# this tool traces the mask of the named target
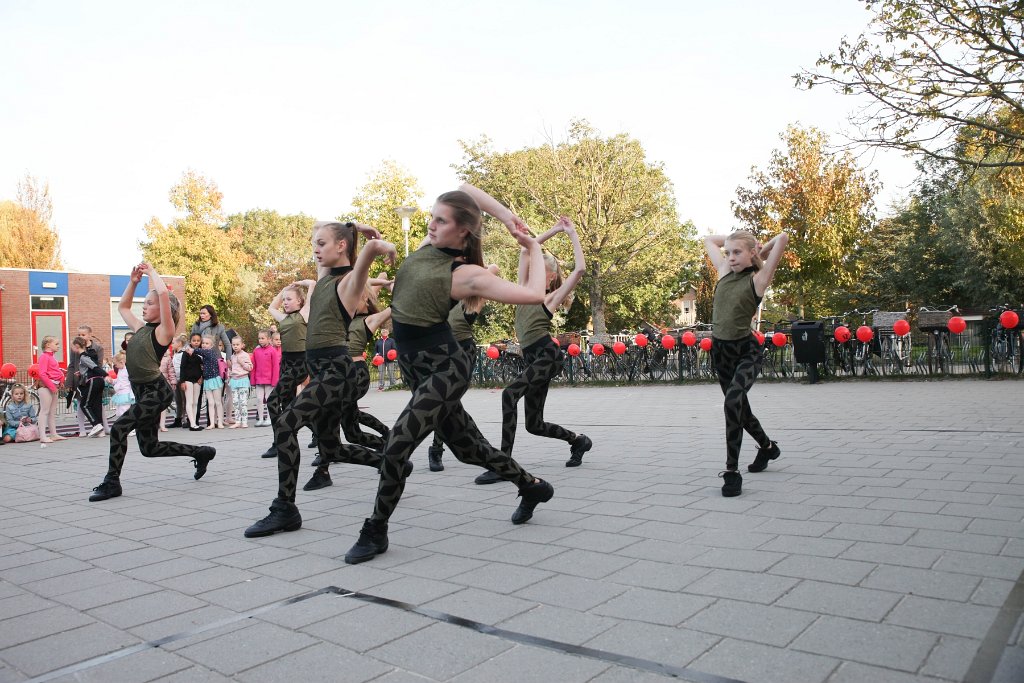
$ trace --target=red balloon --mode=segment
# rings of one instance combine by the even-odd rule
[[[641,333],[636,335],[634,341],[636,345],[642,348],[648,346],[648,340],[647,336]]]
[[[560,346],[560,342],[559,342],[558,338],[553,336],[551,339],[556,346]]]
[[[661,338],[661,344],[664,349],[668,350],[672,350],[676,345],[676,340],[672,335],[666,334]]]
[[[380,367],[384,362],[384,358],[379,354],[375,354],[372,360],[373,366]]]
[[[110,379],[115,380],[117,379],[118,375],[117,371],[113,369],[109,370],[108,369],[107,375]]]
[[[956,316],[949,319],[947,326],[950,332],[956,334],[960,334],[966,330],[967,324],[963,317]]]
[[[486,351],[486,355],[491,359],[497,359],[500,354],[499,350],[494,345],[488,347]]]
[[[870,342],[873,338],[874,334],[872,329],[865,325],[863,325],[857,328],[856,335],[857,339],[862,343],[866,343]]]
[[[592,346],[592,351],[594,355],[599,356],[603,355],[605,351],[605,347],[601,343],[597,343]]]
[[[568,346],[567,351],[569,355],[575,357],[579,355],[581,351],[580,347],[574,343]]]
[[[1015,329],[1019,322],[1019,315],[1014,311],[1009,310],[1002,312],[999,318],[1000,324],[1006,329]]]
[[[16,374],[16,366],[11,363],[4,363],[0,368],[0,378],[5,379],[9,379],[13,378]]]
[[[765,336],[759,330],[753,330],[753,334],[759,345],[763,345],[765,340]]]
[[[785,334],[781,332],[775,332],[772,336],[772,343],[777,347],[781,347],[785,346],[787,342],[787,338]]]
[[[705,351],[710,351],[712,347],[712,339],[708,337],[700,340],[700,348]]]
[[[28,367],[28,376],[35,379],[39,378],[38,364],[34,363]]]
[[[390,349],[387,353],[387,360],[392,361],[394,361],[397,357],[397,351],[394,349]]]
[[[620,341],[618,341],[613,344],[613,350],[616,355],[621,355],[625,353],[626,349],[626,345]]]
[[[852,338],[852,334],[848,327],[844,326],[838,326],[834,331],[834,337],[836,341],[840,343],[844,343],[848,342]]]
[[[695,345],[697,341],[696,337],[693,332],[687,331],[683,333],[681,338],[682,342],[689,347],[691,347]]]
[[[898,320],[894,322],[893,329],[896,335],[903,336],[910,332],[910,327],[909,323],[905,320]]]

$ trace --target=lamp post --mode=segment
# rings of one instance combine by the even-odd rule
[[[405,242],[405,256],[408,257],[409,251],[409,246],[410,218],[417,210],[416,207],[406,206],[400,206],[395,208],[396,213],[398,213],[401,218],[401,227],[404,234]]]

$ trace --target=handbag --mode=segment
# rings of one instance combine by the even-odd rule
[[[39,440],[39,435],[38,426],[33,423],[28,424],[22,424],[17,427],[15,437],[15,442],[22,443],[35,441]]]

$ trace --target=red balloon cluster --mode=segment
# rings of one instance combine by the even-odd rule
[[[763,345],[765,340],[765,336],[759,330],[753,330],[753,334],[759,345]]]
[[[486,353],[487,357],[493,360],[498,358],[500,354],[498,348],[492,345],[487,348]]]
[[[574,343],[569,345],[567,349],[567,353],[571,356],[575,357],[580,355],[581,351],[580,346]]]
[[[372,364],[376,367],[380,367],[384,362],[384,358],[379,354],[375,354],[372,360]]]
[[[392,349],[387,352],[387,359],[390,361],[394,361],[397,357],[397,351],[394,349]]]
[[[605,350],[604,344],[597,343],[592,346],[592,351],[595,356],[600,356],[604,354]]]
[[[712,347],[712,340],[710,337],[706,337],[700,340],[700,345],[699,343],[700,348],[706,352],[710,351]]]
[[[848,342],[852,338],[852,334],[848,327],[844,326],[838,326],[834,331],[834,337],[836,341],[840,343],[844,343]]]
[[[16,366],[11,363],[4,363],[0,368],[0,378],[5,379],[11,379],[15,377],[16,373]]]
[[[787,338],[785,334],[781,332],[775,332],[772,336],[772,343],[777,347],[781,347],[785,346],[787,342]]]
[[[626,346],[622,341],[618,341],[613,344],[613,350],[616,355],[623,355],[626,351]]]
[[[872,329],[869,326],[863,325],[857,328],[856,335],[857,339],[862,343],[866,343],[870,342],[873,338],[874,334]]]
[[[642,348],[647,346],[649,341],[647,336],[641,333],[635,336],[634,342],[637,346]]]
[[[1015,311],[1009,310],[1002,312],[999,318],[1000,324],[1006,329],[1015,329],[1020,321],[1019,316]]]
[[[910,330],[910,326],[908,321],[904,320],[896,320],[893,325],[893,329],[896,335],[903,336],[909,334]]]
[[[949,331],[955,334],[959,334],[965,331],[967,327],[967,324],[964,318],[958,316],[954,316],[948,321],[947,326]]]
[[[39,371],[38,364],[33,363],[29,366],[28,371],[28,376],[34,379],[39,379]]]
[[[697,339],[693,332],[687,331],[682,334],[681,340],[686,346],[691,347],[697,343]]]
[[[661,338],[661,344],[663,348],[667,350],[671,350],[675,348],[676,344],[675,338],[672,335],[666,334]]]

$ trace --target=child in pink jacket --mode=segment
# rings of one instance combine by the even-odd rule
[[[258,344],[252,354],[252,360],[253,368],[250,376],[252,384],[255,388],[255,395],[257,407],[257,420],[254,426],[271,426],[266,402],[272,390],[277,384],[279,377],[281,354],[279,349],[272,345],[272,332],[268,329],[261,329],[258,334]]]
[[[38,423],[39,427],[40,443],[45,444],[66,439],[56,432],[56,415],[59,386],[64,382],[64,374],[54,355],[59,345],[55,336],[44,336],[41,344],[42,352],[38,357],[38,373],[40,407]]]

